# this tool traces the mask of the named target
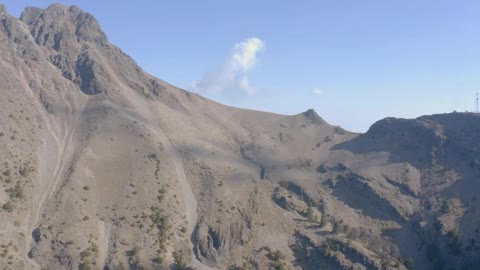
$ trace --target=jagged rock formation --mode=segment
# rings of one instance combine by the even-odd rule
[[[93,16],[78,8],[55,4],[46,9],[27,8],[19,19],[11,17],[0,4],[0,204],[0,264],[3,269],[160,269],[192,267],[198,269],[452,269],[474,269],[478,262],[480,217],[477,213],[480,167],[480,115],[453,113],[409,120],[388,118],[375,123],[366,134],[355,134],[328,124],[312,110],[297,115],[287,116],[227,107],[180,89],[147,74],[129,57],[110,43]]]

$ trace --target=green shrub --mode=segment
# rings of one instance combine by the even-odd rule
[[[87,249],[81,252],[80,255],[80,260],[83,261],[87,261],[91,254],[90,248],[89,250],[87,247]]]
[[[162,256],[158,255],[152,260],[152,261],[158,264],[163,264],[164,262],[164,260]]]
[[[270,247],[268,246],[263,246],[265,247],[260,248],[259,252],[261,252],[265,250],[267,253],[268,254],[270,254],[272,251]]]
[[[453,210],[454,206],[454,205],[452,200],[445,200],[447,201],[443,201],[441,208],[441,211],[444,213],[449,213]]]
[[[93,268],[91,267],[89,262],[83,262],[79,264],[79,269],[82,270],[90,270]]]
[[[4,210],[8,212],[12,212],[14,208],[13,203],[10,201],[9,201],[3,205],[2,208]]]
[[[160,234],[165,236],[169,226],[168,223],[168,217],[163,215],[163,211],[160,208],[156,207],[152,207],[151,210],[152,210],[152,214],[150,216],[151,221],[152,219],[153,224],[155,224],[159,231],[159,235]]]
[[[137,246],[136,245],[133,249],[126,251],[127,256],[132,257],[137,256],[140,252],[140,248]]]
[[[92,269],[90,263],[90,257],[94,256],[92,257],[96,258],[98,256],[99,250],[98,246],[97,244],[92,242],[88,248],[81,252],[80,253],[80,259],[81,263],[79,265],[79,269],[84,270],[88,270]],[[95,262],[92,263],[95,264]]]
[[[344,232],[344,228],[342,224],[336,221],[335,221],[333,225],[333,231],[335,234],[339,234]]]
[[[272,269],[279,270],[287,270],[286,263],[284,262],[285,258],[285,257],[280,250],[274,251],[268,246],[265,246],[261,248],[260,247],[259,252],[266,251],[266,256],[271,262],[270,266],[271,264]]]
[[[23,189],[19,183],[17,181],[17,183],[14,188],[10,188],[5,191],[9,194],[9,195],[11,199],[20,199],[24,197]]]
[[[186,270],[187,268],[187,264],[186,259],[181,251],[177,251],[177,250],[173,252],[173,256],[174,260],[175,269],[180,270]]]

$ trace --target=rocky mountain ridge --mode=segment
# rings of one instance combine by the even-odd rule
[[[0,265],[5,269],[271,269],[476,269],[480,221],[478,196],[480,167],[480,115],[471,113],[453,113],[409,119],[386,118],[377,122],[364,134],[356,134],[328,124],[313,109],[297,115],[287,116],[228,107],[175,87],[146,73],[127,55],[110,43],[94,17],[78,8],[54,4],[46,9],[26,8],[19,19],[9,15],[0,4],[0,146]]]

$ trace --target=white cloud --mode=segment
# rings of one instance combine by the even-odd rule
[[[323,90],[322,90],[318,88],[314,88],[312,91],[313,94],[319,95],[323,93]]]
[[[257,53],[261,51],[265,48],[264,42],[258,38],[249,38],[244,41],[236,44],[235,45],[231,54],[222,65],[218,69],[208,72],[198,81],[194,81],[191,88],[195,92],[213,94],[217,94],[226,91],[236,91],[240,90],[248,95],[252,95],[256,93],[257,89],[250,85],[248,75],[251,70],[256,66],[257,58]]]

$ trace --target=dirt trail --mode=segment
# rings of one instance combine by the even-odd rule
[[[105,265],[106,260],[108,251],[108,247],[110,231],[110,226],[106,226],[105,222],[99,220],[98,222],[97,220],[98,228],[98,244],[99,248],[98,263],[99,266]]]

